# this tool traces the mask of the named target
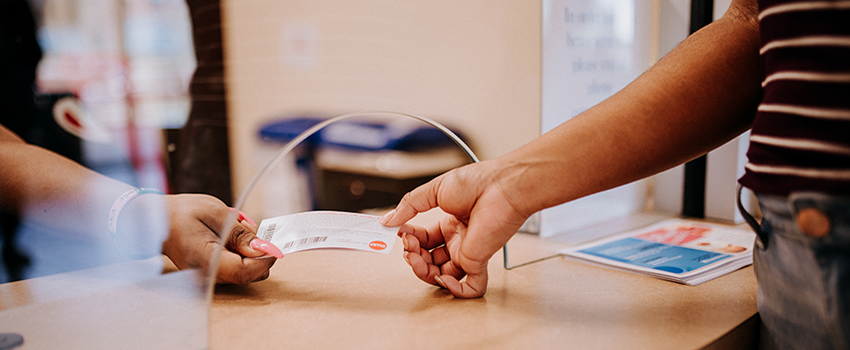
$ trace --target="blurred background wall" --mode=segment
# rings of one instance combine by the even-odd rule
[[[382,110],[405,112],[432,118],[464,133],[480,158],[490,159],[510,151],[538,136],[540,131],[540,3],[524,1],[381,1],[301,0],[289,1],[267,0],[224,0],[223,19],[234,194],[239,194],[263,162],[259,150],[262,146],[256,135],[259,127],[270,120],[301,115],[331,116],[347,112]]]

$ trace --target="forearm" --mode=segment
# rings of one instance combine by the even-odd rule
[[[217,278],[219,282],[245,284],[267,278],[274,259],[243,259],[243,257],[260,257],[268,252],[279,258],[281,252],[258,245],[258,249],[253,248],[256,228],[237,223],[228,228],[225,221],[232,211],[221,201],[211,196],[186,194],[169,196],[145,194],[137,197],[122,197],[132,186],[96,173],[72,161],[41,148],[29,145],[0,125],[0,210],[20,215],[26,223],[46,228],[50,231],[98,240],[112,240],[127,257],[144,258],[164,253],[180,268],[208,268],[213,254],[218,251],[219,233],[229,229],[230,234],[226,246],[227,250],[221,256]],[[126,199],[121,210],[113,206],[119,197]],[[112,218],[115,225],[111,227],[108,223]]]
[[[3,166],[0,170],[0,210],[19,215],[28,224],[93,236],[108,237],[107,220],[110,207],[117,197],[133,187],[96,173],[68,159],[38,147],[26,144],[4,128],[0,127],[0,162]]]
[[[749,128],[761,94],[758,64],[758,30],[751,7],[737,8],[732,8],[725,17],[690,37],[661,61],[624,89],[610,98],[523,147],[496,160],[494,166],[501,174],[496,176],[505,182],[506,194],[518,209],[526,214],[643,178],[694,158],[724,143]]]

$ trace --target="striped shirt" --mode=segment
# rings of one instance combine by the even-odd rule
[[[779,195],[787,195],[792,192],[808,191],[839,195],[850,195],[850,1],[759,0],[759,20],[761,40],[760,54],[763,68],[763,97],[755,117],[751,135],[745,174],[739,182],[756,192]]]

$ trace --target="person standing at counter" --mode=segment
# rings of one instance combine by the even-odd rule
[[[218,241],[217,233],[222,229],[231,210],[224,203],[212,196],[195,194],[165,195],[151,189],[137,188],[99,174],[55,153],[27,143],[0,124],[0,210],[20,216],[23,223],[52,232],[103,241],[114,241],[115,247],[129,258],[147,258],[162,253],[169,257],[178,268],[207,268]],[[281,256],[273,245],[256,237],[256,226],[244,217],[232,229],[217,270],[217,283],[245,284],[265,279],[276,259],[244,259],[268,255]]]
[[[762,325],[761,345],[768,348],[850,348],[850,150],[850,26],[850,1],[735,0],[722,18],[695,33],[635,81],[605,101],[529,143],[501,157],[455,169],[408,193],[394,210],[381,219],[386,226],[402,225],[399,232],[405,246],[404,258],[421,280],[447,289],[458,298],[482,297],[487,290],[487,263],[530,216],[537,211],[646,177],[705,154],[752,127],[746,172],[740,183],[756,192],[765,219],[751,225],[758,234],[754,265],[758,283],[758,304]],[[438,206],[448,214],[432,228],[403,224],[417,214]]]

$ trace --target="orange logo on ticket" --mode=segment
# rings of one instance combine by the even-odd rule
[[[369,243],[369,247],[375,250],[382,250],[386,248],[387,246],[387,244],[381,241],[377,241],[377,240]]]

